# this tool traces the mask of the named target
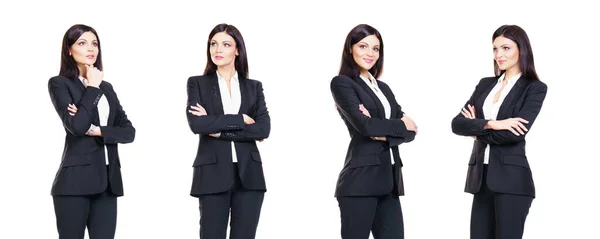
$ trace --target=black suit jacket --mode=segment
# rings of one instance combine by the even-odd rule
[[[377,81],[379,87],[391,105],[391,118],[386,120],[382,103],[365,82],[359,78],[354,79],[341,75],[333,78],[330,85],[332,94],[339,113],[348,129],[351,139],[347,152],[344,166],[339,176],[335,193],[335,197],[344,196],[374,196],[388,194],[393,191],[398,195],[404,195],[404,191],[401,168],[402,162],[399,154],[398,147],[401,143],[413,141],[415,133],[407,130],[402,118],[403,113],[392,92],[388,85],[381,81]],[[371,118],[364,115],[359,109],[359,104],[363,104],[370,114]],[[388,141],[384,142],[370,139],[375,136],[386,136]],[[395,164],[392,166],[391,162],[390,147],[393,151]]]
[[[234,141],[239,170],[239,175],[244,188],[251,190],[266,190],[265,180],[263,172],[261,157],[256,144],[256,140],[266,139],[270,133],[270,118],[264,96],[261,82],[249,79],[239,78],[241,97],[241,104],[238,115],[224,115],[218,81],[216,74],[209,75],[189,77],[187,85],[188,104],[186,111],[188,123],[192,132],[199,135],[199,144],[196,157],[193,164],[194,172],[192,186],[190,195],[195,196],[224,192],[230,190],[234,181],[232,162],[232,156],[231,141]],[[191,106],[198,103],[207,111],[207,115],[197,117],[189,112]],[[255,124],[249,125],[244,125],[242,113],[255,119]],[[221,132],[220,138],[216,138],[208,135]]]
[[[487,185],[493,192],[512,194],[535,196],[535,189],[532,175],[525,152],[525,135],[517,136],[507,130],[483,130],[488,121],[484,119],[482,107],[486,98],[497,82],[498,77],[489,77],[481,80],[470,98],[465,105],[470,104],[476,107],[476,119],[467,119],[459,113],[452,121],[452,131],[456,134],[466,136],[477,136],[470,159],[466,183],[465,192],[476,193],[480,190],[482,179],[482,173],[485,149],[488,144],[490,145],[489,163],[487,177]],[[547,90],[546,84],[540,81],[521,77],[507,95],[501,105],[496,120],[520,117],[530,122],[525,125],[530,130],[542,106]]]
[[[72,79],[62,76],[57,76],[50,79],[48,84],[50,97],[55,108],[62,122],[66,133],[64,149],[61,164],[55,177],[51,192],[52,195],[87,195],[101,193],[110,185],[111,192],[118,196],[123,196],[123,188],[117,143],[128,143],[133,142],[135,135],[135,129],[125,113],[111,84],[105,81],[101,83],[99,88],[84,86],[79,79]],[[89,136],[85,135],[91,124],[99,125],[97,104],[103,94],[106,98],[110,107],[107,126],[100,126],[103,137]],[[70,103],[77,105],[78,111],[74,116],[69,115],[67,108]],[[109,164],[108,170],[105,161],[105,145],[108,156]]]

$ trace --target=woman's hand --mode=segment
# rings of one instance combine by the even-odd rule
[[[250,124],[254,124],[255,122],[255,120],[247,115],[245,114],[243,114],[243,117],[244,123],[250,125]]]
[[[461,114],[466,118],[470,119],[474,119],[476,118],[475,107],[469,104],[468,103],[467,108],[462,108]],[[470,136],[473,138],[476,140],[477,140],[477,137],[475,136]]]
[[[401,119],[404,123],[407,129],[407,130],[415,132],[416,135],[418,132],[418,128],[415,122],[410,117],[403,114],[402,118]]]
[[[359,104],[359,109],[363,114],[364,115],[370,118],[371,118],[371,116],[369,112],[364,106],[363,104]]]
[[[371,139],[379,141],[385,141],[383,142],[387,141],[387,137],[383,136],[377,136],[375,137],[371,137]]]
[[[103,72],[98,69],[92,65],[86,65],[86,78],[88,81],[87,85],[90,86],[92,86],[98,88],[101,83],[103,79]]]
[[[466,118],[470,119],[474,119],[476,118],[475,107],[469,104],[468,103],[467,108],[462,108],[461,114]]]
[[[207,113],[205,109],[200,105],[197,102],[196,106],[190,106],[191,110],[189,110],[189,112],[196,116],[202,116],[207,115]]]
[[[510,118],[502,120],[496,121],[488,121],[488,122],[484,128],[496,130],[508,130],[517,136],[524,135],[528,130],[525,126],[524,124],[528,124],[530,122],[526,120],[519,117],[516,118]]]
[[[102,135],[101,128],[93,124],[91,124],[90,127],[86,133],[86,135],[91,136],[96,136],[101,137]]]
[[[69,104],[67,108],[69,112],[69,115],[74,116],[78,110],[78,108],[73,104]]]

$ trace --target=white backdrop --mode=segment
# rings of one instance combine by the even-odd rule
[[[146,2],[133,3],[102,1],[35,1],[3,2],[0,8],[0,77],[1,131],[0,170],[0,238],[57,238],[50,188],[61,157],[64,131],[51,103],[47,90],[47,80],[59,73],[61,38],[70,25],[78,23],[90,25],[98,31],[102,44],[106,80],[112,83],[130,119],[137,130],[135,142],[120,147],[125,193],[119,200],[117,238],[198,238],[198,200],[189,195],[198,138],[189,129],[185,116],[187,77],[202,74],[206,59],[206,39],[213,26],[223,22],[235,25],[243,34],[248,50],[251,78],[262,81],[272,121],[271,137],[259,145],[263,159],[268,191],[266,195],[256,238],[340,238],[339,209],[333,195],[337,176],[342,166],[349,138],[346,128],[335,110],[329,87],[330,80],[338,73],[343,43],[350,29],[360,23],[370,24],[382,33],[385,45],[385,69],[381,79],[390,85],[403,108],[419,125],[419,134],[414,142],[400,146],[404,164],[406,196],[401,198],[407,238],[468,238],[471,196],[463,191],[472,140],[451,133],[450,123],[472,92],[480,78],[493,75],[491,34],[501,24],[518,24],[528,32],[533,47],[538,74],[549,88],[544,106],[528,137],[527,151],[538,192],[525,227],[525,238],[593,238],[598,224],[598,155],[592,153],[597,144],[598,65],[598,17],[592,7],[572,0],[568,4],[465,1],[430,1],[418,3],[383,1],[342,2],[308,1],[270,3],[245,1],[172,1],[161,4]]]

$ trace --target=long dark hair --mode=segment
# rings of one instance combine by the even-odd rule
[[[534,64],[534,58],[531,45],[528,37],[525,31],[520,27],[516,25],[503,25],[496,30],[493,34],[492,41],[494,41],[497,37],[502,36],[508,38],[516,43],[519,50],[519,66],[521,70],[524,77],[539,80],[539,78],[536,72]],[[494,72],[497,77],[501,75],[506,71],[500,70],[495,60],[494,61]]]
[[[61,65],[59,75],[67,77],[73,79],[77,79],[80,73],[76,62],[73,57],[69,53],[69,51],[72,46],[79,38],[83,33],[87,32],[91,32],[96,36],[98,45],[98,52],[96,60],[94,65],[97,69],[102,70],[102,52],[101,48],[100,39],[96,31],[92,27],[85,25],[77,24],[72,26],[68,29],[64,35],[62,43],[61,58]]]
[[[343,51],[340,68],[339,75],[344,75],[353,78],[358,78],[360,75],[360,68],[354,59],[351,51],[353,45],[357,43],[361,40],[370,35],[374,35],[378,38],[380,42],[379,53],[379,58],[373,67],[369,71],[376,79],[380,76],[383,70],[384,56],[384,46],[383,41],[381,35],[378,30],[371,26],[366,24],[360,24],[353,28],[348,34],[345,41]]]
[[[238,29],[232,25],[224,24],[225,23],[217,25],[213,28],[208,37],[207,46],[207,57],[206,66],[204,71],[204,75],[213,74],[216,72],[217,68],[216,64],[214,64],[211,58],[210,51],[210,42],[213,36],[220,32],[224,32],[231,36],[234,40],[238,51],[238,55],[235,59],[234,65],[239,77],[248,78],[248,67],[247,54],[245,44],[242,36]]]

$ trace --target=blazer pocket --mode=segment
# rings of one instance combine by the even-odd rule
[[[349,164],[348,168],[354,168],[368,166],[376,166],[381,164],[377,154],[371,154],[373,155],[369,155],[353,157]]]
[[[86,165],[91,165],[92,163],[91,157],[86,155],[76,155],[72,156],[68,156],[64,158],[61,165],[64,169],[64,167],[81,166]]]
[[[527,159],[525,155],[503,155],[503,164],[508,165],[521,166],[519,167],[529,168],[529,165]]]
[[[260,154],[258,151],[251,151],[251,158],[255,161],[262,164],[262,162]]]
[[[218,162],[217,161],[216,154],[212,153],[207,153],[209,154],[202,154],[197,156],[193,164],[193,167],[204,165],[214,164]]]

